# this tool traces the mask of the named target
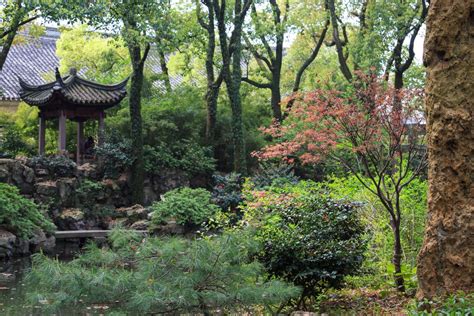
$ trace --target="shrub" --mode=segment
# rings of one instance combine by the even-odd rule
[[[24,141],[23,136],[19,129],[13,124],[11,124],[6,127],[6,131],[3,132],[0,136],[0,153],[4,156],[15,157],[18,155],[22,155],[29,156],[34,154],[35,149],[26,142]]]
[[[260,167],[257,173],[252,177],[252,181],[255,185],[256,188],[260,189],[269,186],[279,186],[287,184],[295,184],[298,182],[299,178],[294,174],[293,165],[282,162],[278,163],[274,163],[267,161],[260,161]]]
[[[408,315],[413,316],[420,316],[443,315],[474,315],[474,293],[467,294],[463,292],[459,292],[443,299],[425,300],[417,302],[413,302],[408,308]]]
[[[371,259],[366,261],[365,265],[368,271],[367,276],[370,280],[361,280],[365,285],[370,281],[372,286],[377,287],[391,284],[393,266],[392,261],[394,237],[390,232],[388,215],[384,211],[380,201],[353,176],[341,178],[333,177],[320,185],[335,199],[347,199],[360,202],[361,206],[361,216],[371,233],[367,257]],[[402,273],[405,277],[406,287],[416,289],[416,263],[417,255],[422,245],[425,225],[427,206],[427,180],[415,179],[400,193],[400,202],[402,215],[401,230],[401,236],[405,264],[402,268]]]
[[[235,173],[231,173],[223,176],[215,174],[213,177],[215,184],[213,188],[212,197],[213,202],[217,204],[223,211],[228,211],[230,208],[233,212],[236,210],[238,205],[242,202],[242,185],[244,181],[240,174]]]
[[[18,188],[4,183],[0,183],[0,225],[11,231],[22,238],[27,238],[33,235],[36,230],[43,230],[47,232],[52,232],[55,228],[54,224],[41,213],[36,204],[20,195]]]
[[[215,160],[212,156],[211,148],[203,147],[192,141],[185,140],[175,142],[169,145],[162,143],[155,146],[145,146],[144,151],[145,169],[148,173],[157,174],[164,168],[171,169],[177,169],[182,170],[191,175],[204,174],[212,172],[215,168]]]
[[[39,166],[48,170],[51,176],[56,177],[66,177],[74,175],[76,170],[76,163],[70,159],[62,155],[58,155],[54,156],[38,156],[34,157],[29,160],[29,165],[35,167]]]
[[[130,168],[133,162],[131,147],[131,142],[129,139],[120,137],[119,135],[112,133],[107,139],[103,145],[96,148],[96,155],[100,158],[104,172],[104,176],[108,178],[114,178],[120,175],[120,173],[125,172],[129,168]]]
[[[303,287],[302,300],[306,297],[315,295],[322,289],[329,287],[337,288],[341,286],[345,276],[357,273],[362,264],[366,245],[363,226],[358,218],[356,208],[352,203],[333,200],[321,194],[316,185],[311,182],[302,182],[296,185],[288,185],[282,188],[270,188],[264,191],[249,191],[252,187],[246,184],[245,219],[249,222],[258,227],[257,238],[264,244],[264,248],[258,257],[267,270],[272,276],[279,277]]]
[[[220,236],[195,240],[188,240],[181,238],[150,238],[142,241],[141,237],[129,231],[115,231],[110,235],[111,249],[100,249],[93,244],[87,247],[84,253],[70,262],[60,262],[42,255],[36,255],[33,259],[33,266],[27,277],[30,301],[36,306],[40,302],[48,302],[42,306],[51,310],[67,306],[75,308],[86,305],[108,303],[112,311],[119,311],[134,315],[159,314],[201,314],[210,315],[219,311],[225,314],[251,314],[254,306],[268,307],[267,313],[273,313],[272,306],[286,301],[300,292],[297,288],[277,280],[266,280],[262,266],[249,258],[257,249],[256,243],[245,233],[230,233]]]
[[[218,211],[218,206],[211,203],[211,194],[203,188],[193,189],[185,187],[172,190],[166,193],[162,196],[162,200],[153,204],[152,209],[153,211],[152,220],[155,224],[159,224],[171,218],[174,218],[178,224],[187,225],[189,226],[200,225]]]

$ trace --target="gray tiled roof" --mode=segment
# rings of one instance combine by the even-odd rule
[[[25,43],[17,44],[12,46],[0,75],[0,100],[8,100],[19,101],[20,97],[19,93],[21,89],[19,81],[19,77],[28,80],[28,84],[35,85],[41,85],[46,83],[46,80],[42,77],[46,74],[51,74],[57,66],[59,68],[59,59],[56,53],[56,42],[59,38],[60,33],[54,28],[47,28],[45,35],[38,38],[28,38]],[[159,56],[152,49],[146,63],[146,67],[156,74],[160,74],[161,70]],[[183,79],[181,76],[172,76],[170,79],[173,90],[182,83]],[[162,81],[155,81],[154,84],[157,88],[164,92],[166,87]]]
[[[75,69],[67,76],[61,77],[58,71],[56,71],[56,80],[47,84],[39,85],[32,85],[27,83],[20,79],[20,83],[21,89],[19,93],[22,100],[31,105],[35,105],[41,107],[56,104],[58,99],[67,106],[78,106],[85,107],[96,106],[104,108],[118,104],[126,95],[126,87],[127,79],[120,83],[115,85],[104,85],[93,82],[80,77],[76,73]]]

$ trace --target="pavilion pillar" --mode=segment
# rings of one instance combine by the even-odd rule
[[[39,155],[44,155],[45,153],[45,138],[46,124],[46,120],[44,116],[40,113],[39,118],[39,132],[38,143],[39,141],[38,151]]]
[[[61,154],[65,152],[66,150],[66,116],[64,112],[65,111],[60,111],[59,122],[59,132],[58,145],[58,149]]]
[[[84,122],[82,121],[78,121],[77,126],[77,144],[76,161],[78,165],[81,164],[84,151]]]
[[[98,145],[101,146],[104,144],[105,140],[105,114],[102,110],[99,114],[98,123]]]

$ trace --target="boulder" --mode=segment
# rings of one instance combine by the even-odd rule
[[[130,229],[135,230],[148,230],[149,225],[150,227],[150,222],[147,220],[139,220],[130,225]]]
[[[58,219],[57,217],[55,223],[59,229],[64,230],[85,230],[86,226],[84,219],[84,213],[80,209],[74,208],[63,209]]]
[[[34,233],[33,237],[30,238],[29,243],[30,251],[33,253],[37,252],[42,251],[49,254],[54,253],[55,243],[55,237],[53,236],[48,236],[42,231],[38,231]]]
[[[141,205],[137,204],[130,207],[124,207],[116,209],[117,216],[120,217],[125,218],[127,219],[130,224],[139,220],[147,219],[148,211],[146,208]]]
[[[66,207],[70,207],[74,205],[75,201],[75,191],[77,187],[77,179],[75,178],[62,178],[57,180],[56,184],[58,191],[59,198],[59,202],[60,206]]]
[[[88,179],[97,179],[99,178],[99,174],[97,165],[89,163],[85,163],[77,167],[78,173],[81,176]]]
[[[3,229],[0,229],[0,258],[8,258],[12,257],[15,253],[15,245],[17,238],[14,234]]]

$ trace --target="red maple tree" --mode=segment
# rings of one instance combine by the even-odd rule
[[[273,137],[273,143],[267,146],[261,151],[253,154],[261,159],[281,158],[291,162],[297,159],[305,164],[315,164],[324,159],[332,159],[346,168],[372,193],[376,195],[390,216],[390,223],[394,236],[393,262],[395,269],[395,282],[398,289],[404,292],[404,282],[401,272],[402,249],[400,234],[401,211],[400,200],[401,191],[426,169],[425,124],[423,108],[423,91],[412,89],[397,90],[375,76],[358,73],[358,80],[349,91],[324,90],[320,89],[308,93],[292,96],[292,106],[287,118],[283,123],[275,123],[261,131]]]

